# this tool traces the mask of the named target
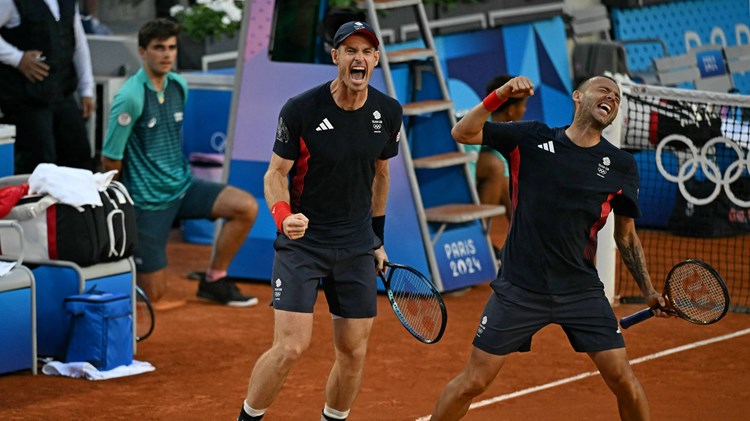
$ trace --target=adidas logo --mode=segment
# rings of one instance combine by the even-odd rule
[[[536,145],[539,147],[537,148],[543,149],[554,154],[555,152],[554,145],[553,141],[549,141],[547,142],[542,144]]]
[[[331,130],[334,128],[327,118],[324,118],[323,120],[316,129],[316,131],[322,131]]]

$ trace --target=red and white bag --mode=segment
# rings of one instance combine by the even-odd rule
[[[32,195],[23,197],[3,219],[16,220],[22,227],[24,232],[23,257],[29,260],[64,260],[71,261],[83,266],[121,259],[132,255],[136,238],[135,218],[133,202],[124,186],[116,181],[112,181],[104,191],[99,192],[104,206],[85,205],[81,206],[72,206],[61,203],[51,195]],[[17,235],[3,235],[0,231],[0,250],[3,254],[12,255],[20,253],[21,247]]]

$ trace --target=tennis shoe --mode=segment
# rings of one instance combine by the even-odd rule
[[[207,282],[204,277],[200,281],[198,290],[196,294],[199,298],[232,307],[248,307],[256,305],[258,301],[257,297],[253,296],[247,296],[242,294],[236,285],[225,277],[213,282]]]

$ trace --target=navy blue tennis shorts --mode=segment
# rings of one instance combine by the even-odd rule
[[[558,324],[562,327],[575,351],[580,352],[594,352],[625,347],[624,341],[612,308],[602,288],[593,288],[579,293],[560,295],[541,294],[524,289],[507,282],[496,282],[494,293],[490,297],[483,312],[473,343],[477,348],[495,355],[504,355],[514,352],[528,352],[531,347],[532,336],[548,324]]]
[[[272,276],[272,286],[274,294],[272,304],[275,309],[312,314],[317,297],[317,289],[321,284],[327,299],[330,313],[343,318],[369,318],[377,315],[377,279],[375,262],[372,247],[368,246],[349,248],[323,248],[310,245],[298,240],[291,240],[279,233],[274,243],[275,253]]]
[[[139,209],[136,204],[135,210],[137,229],[137,242],[134,254],[137,271],[147,273],[163,269],[167,264],[166,247],[170,230],[177,219],[212,219],[212,207],[221,192],[227,185],[198,179],[193,179],[191,185],[183,197],[171,203],[168,208],[162,210],[154,211]]]

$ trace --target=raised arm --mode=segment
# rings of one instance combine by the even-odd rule
[[[664,298],[654,288],[646,266],[645,254],[640,240],[637,234],[635,226],[634,219],[625,216],[615,215],[615,230],[614,237],[623,262],[631,273],[643,294],[648,305],[652,307],[658,304],[663,309],[666,305]],[[662,311],[658,308],[654,315],[662,317],[670,317],[668,313]]]
[[[534,94],[534,85],[529,79],[523,76],[513,78],[490,94],[479,104],[472,108],[453,128],[451,132],[452,137],[459,143],[468,144],[482,144],[482,129],[490,114],[509,98],[523,98]]]

